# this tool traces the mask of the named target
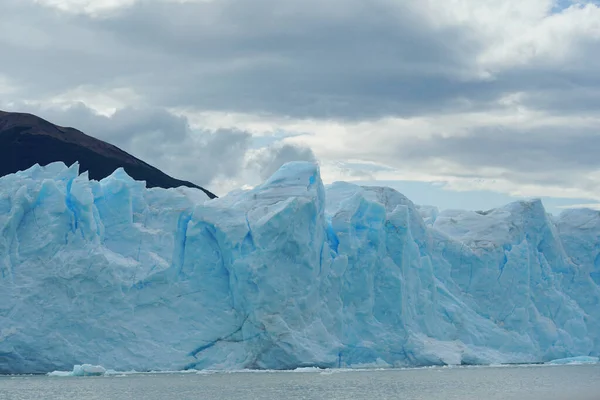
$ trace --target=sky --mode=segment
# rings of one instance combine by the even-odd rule
[[[234,188],[256,186],[286,161],[318,161],[325,183],[341,180],[394,187],[419,204],[429,204],[444,208],[489,209],[522,198],[542,198],[549,212],[557,213],[567,207],[600,207],[600,2],[559,0],[27,0],[0,0],[0,109],[35,113],[60,125],[71,126],[116,145],[173,176],[195,182],[222,196]]]

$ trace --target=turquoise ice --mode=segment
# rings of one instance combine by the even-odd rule
[[[517,202],[488,212],[444,211],[415,206],[409,199],[389,188],[360,186],[341,182],[324,187],[317,166],[311,163],[287,163],[261,186],[213,200],[192,189],[147,189],[120,170],[99,182],[91,181],[74,166],[57,163],[0,178],[0,373],[25,373],[72,370],[74,365],[92,364],[115,370],[151,370],[330,367],[402,366],[544,362],[573,357],[598,357],[600,353],[600,213],[589,210],[569,210],[556,217],[547,214],[540,201]]]

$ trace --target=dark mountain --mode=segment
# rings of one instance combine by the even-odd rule
[[[79,161],[81,172],[88,171],[90,179],[99,180],[111,174],[115,169],[122,167],[133,179],[146,181],[147,187],[156,187],[169,188],[183,186],[197,188],[203,191],[211,198],[217,197],[207,190],[190,182],[178,180],[169,176],[158,169],[136,158],[115,146],[87,135],[73,128],[60,127],[34,115],[23,113],[12,113],[0,111],[0,176],[27,169],[37,163],[43,166],[56,161],[63,161],[67,166]]]

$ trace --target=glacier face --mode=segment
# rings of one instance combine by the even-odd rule
[[[547,215],[540,201],[519,202],[487,212],[438,211],[430,207],[418,207],[394,189],[338,183],[323,187],[317,166],[310,163],[287,163],[262,186],[209,201],[202,193],[189,189],[147,189],[120,170],[97,183],[78,173],[78,167],[58,163],[0,177],[0,373],[31,373],[73,369],[73,365],[91,363],[117,370],[150,370],[324,367],[397,366],[539,362],[578,356],[597,357],[600,353],[600,213],[589,210],[569,210],[556,217]]]

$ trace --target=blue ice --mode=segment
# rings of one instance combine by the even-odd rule
[[[572,357],[598,357],[600,348],[600,213],[589,210],[569,210],[556,217],[547,214],[540,201],[517,202],[484,213],[419,207],[393,189],[339,182],[324,187],[316,164],[299,162],[286,164],[261,186],[213,200],[192,189],[148,189],[121,170],[98,182],[89,180],[77,167],[56,163],[0,178],[0,373],[31,373],[73,369],[73,365],[93,364],[116,370],[153,370],[336,367],[348,368],[545,362]]]

